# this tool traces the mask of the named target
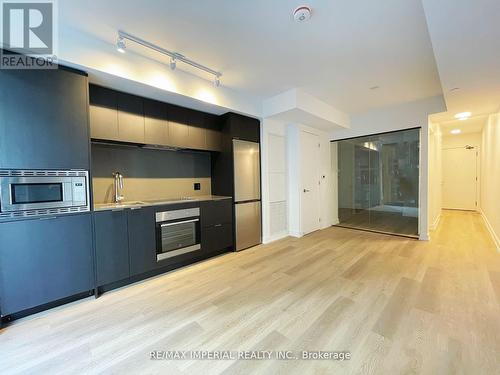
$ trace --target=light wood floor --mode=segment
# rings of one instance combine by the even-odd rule
[[[41,374],[114,373],[212,374],[218,373],[321,374],[498,374],[500,370],[500,254],[495,250],[480,216],[474,213],[445,211],[440,225],[429,243],[335,227],[298,239],[290,238],[239,253],[232,253],[109,293],[96,300],[88,299],[19,321],[0,331],[0,374],[21,372]],[[350,361],[149,361],[150,350],[180,350],[347,350],[353,354]]]

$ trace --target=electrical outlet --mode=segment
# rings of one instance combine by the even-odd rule
[[[200,190],[201,190],[201,183],[196,182],[195,184],[194,182],[194,189],[195,191]]]

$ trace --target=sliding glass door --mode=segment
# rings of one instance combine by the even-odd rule
[[[414,236],[418,236],[419,194],[419,142],[420,128],[337,141],[339,225],[361,229]]]

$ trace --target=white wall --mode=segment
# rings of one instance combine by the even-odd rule
[[[320,140],[320,159],[318,163],[321,183],[320,188],[320,206],[321,228],[328,228],[334,221],[332,208],[334,195],[331,189],[333,184],[330,145],[328,134],[317,129],[300,124],[288,124],[272,119],[264,119],[262,123],[262,186],[263,224],[263,242],[267,243],[290,235],[298,237],[302,236],[300,216],[300,191],[301,187],[300,166],[301,151],[300,146],[300,134],[302,130],[318,135]]]
[[[363,113],[351,115],[351,128],[334,131],[330,133],[331,140],[338,140],[347,138],[392,131],[417,127],[421,127],[420,142],[420,179],[419,200],[420,204],[419,225],[420,240],[429,240],[429,120],[428,118],[430,114],[446,111],[446,107],[442,96],[437,96],[416,101],[383,108],[374,109]]]
[[[489,116],[487,123],[483,129],[482,138],[481,161],[482,168],[481,189],[481,208],[483,216],[490,232],[495,239],[497,247],[500,252],[500,113]]]
[[[288,202],[287,175],[287,149],[286,128],[284,124],[278,121],[267,119],[263,119],[261,129],[261,146],[262,182],[263,242],[267,243],[288,235]]]
[[[330,132],[331,140],[337,140],[347,138],[411,128],[425,126],[427,127],[429,114],[441,112],[446,110],[444,100],[442,96],[437,96],[408,103],[398,104],[398,105],[374,109],[366,112],[351,115],[351,129],[341,129]]]
[[[441,128],[438,124],[433,123],[429,120],[429,194],[428,192],[429,200],[429,209],[428,213],[429,221],[429,227],[432,231],[437,228],[441,216],[442,200],[442,140],[443,140]]]
[[[451,134],[443,134],[442,141],[442,148],[457,148],[464,147],[467,145],[473,146],[480,149],[482,142],[482,132],[477,132],[475,133],[464,133],[455,135]]]

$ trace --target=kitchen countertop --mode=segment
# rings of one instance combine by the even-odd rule
[[[193,202],[212,201],[230,199],[233,197],[225,196],[205,195],[203,196],[198,196],[177,198],[165,199],[150,200],[134,201],[125,201],[121,203],[102,203],[94,204],[94,211],[100,211],[117,209],[134,208],[175,204]]]

